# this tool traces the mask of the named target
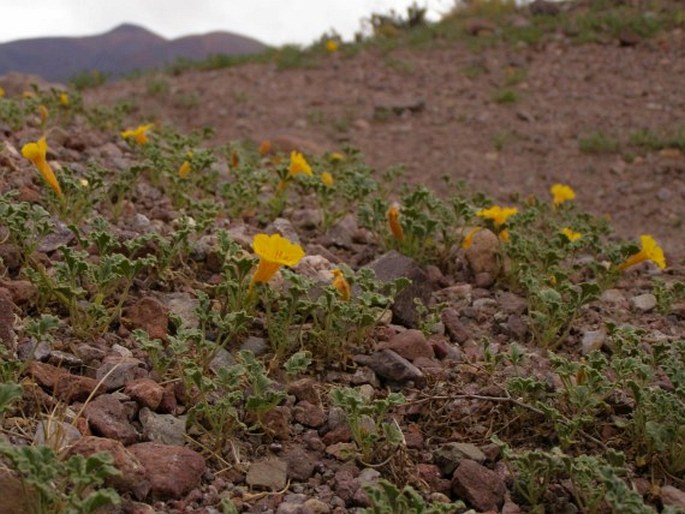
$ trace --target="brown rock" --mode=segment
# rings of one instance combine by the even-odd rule
[[[124,393],[143,406],[155,411],[159,407],[164,395],[164,388],[152,379],[146,378],[142,378],[129,382],[124,389]]]
[[[443,338],[431,338],[431,343],[435,354],[438,359],[458,361],[461,361],[463,357],[461,351],[454,345],[453,345]]]
[[[661,487],[660,495],[662,501],[665,506],[670,506],[677,507],[685,513],[685,492],[675,487],[668,485]]]
[[[369,356],[365,355],[355,355],[354,360],[359,363],[370,367],[378,376],[396,383],[403,383],[411,381],[423,383],[424,379],[423,373],[415,366],[410,362],[393,351],[388,349],[384,349]]]
[[[291,479],[299,481],[307,481],[313,474],[318,460],[317,456],[310,453],[299,447],[296,447],[286,453],[284,457],[287,464],[287,474]]]
[[[11,352],[15,350],[16,346],[16,335],[14,331],[14,323],[15,317],[14,312],[16,308],[12,300],[12,296],[9,290],[0,287],[0,344],[2,344]]]
[[[21,480],[15,475],[4,469],[0,469],[0,489],[2,497],[0,501],[3,514],[24,514],[33,512],[37,506],[33,500],[35,492],[30,489],[27,490]]]
[[[416,329],[409,329],[394,336],[386,343],[381,344],[379,348],[388,348],[405,358],[412,361],[420,357],[426,358],[430,358],[434,357],[434,352],[432,347],[422,332]]]
[[[121,388],[129,382],[145,377],[148,373],[144,368],[144,363],[141,361],[132,357],[123,357],[119,355],[109,355],[103,361],[96,371],[96,378],[103,381],[104,387],[109,391]]]
[[[152,339],[160,339],[165,340],[167,336],[168,326],[168,308],[154,298],[150,297],[144,297],[126,310],[125,317],[121,319],[127,327],[131,329],[140,328],[146,331]]]
[[[446,495],[449,495],[450,489],[450,481],[442,477],[440,470],[435,464],[427,464],[419,463],[416,469],[419,479],[425,481],[431,490],[432,491],[439,492]]]
[[[291,415],[290,409],[285,406],[279,406],[270,410],[263,416],[262,423],[263,428],[268,432],[276,439],[285,440],[289,438],[289,426]]]
[[[10,292],[12,300],[15,304],[19,305],[27,303],[33,300],[37,293],[37,287],[27,280],[0,280],[0,286],[6,289]]]
[[[418,317],[415,301],[420,300],[427,306],[432,291],[432,287],[423,270],[411,259],[393,250],[383,255],[367,266],[375,272],[378,281],[389,282],[401,277],[408,278],[412,283],[400,292],[396,297],[392,307],[394,321],[407,327],[417,327]]]
[[[92,436],[82,438],[68,450],[67,457],[74,454],[79,454],[87,457],[96,453],[105,452],[111,454],[114,460],[113,465],[120,471],[122,475],[110,477],[106,480],[106,484],[114,488],[122,494],[131,493],[138,499],[142,500],[147,496],[151,486],[145,469],[137,458],[123,446],[121,442],[111,439]]]
[[[498,510],[503,504],[506,491],[505,484],[496,473],[472,460],[462,460],[457,468],[454,472],[451,485],[452,490],[456,496],[466,501],[473,507],[481,511]]]
[[[326,413],[321,405],[314,405],[307,401],[300,401],[293,409],[293,416],[295,420],[305,426],[313,428],[318,428],[324,425],[327,419]]]
[[[314,405],[321,405],[321,398],[316,386],[316,381],[310,378],[303,378],[287,384],[287,392],[295,396],[298,401],[306,401]]]
[[[442,311],[441,319],[445,327],[447,334],[452,341],[461,344],[467,341],[469,337],[469,333],[460,319],[458,312],[454,309],[449,308]]]
[[[173,384],[167,384],[164,388],[163,396],[160,403],[158,407],[158,412],[164,413],[175,414],[177,410],[178,406],[177,401],[175,390]]]
[[[150,493],[155,498],[163,499],[170,498],[180,498],[199,485],[202,475],[205,471],[206,465],[204,458],[198,453],[190,449],[176,446],[170,446],[154,442],[146,442],[133,445],[127,449],[140,461],[145,470],[146,476],[151,485]]]
[[[129,423],[127,412],[121,402],[111,395],[106,394],[97,398],[88,404],[84,410],[85,417],[87,418],[92,431],[96,434],[122,442],[125,446],[138,441],[139,437],[137,432],[133,426]]]
[[[491,231],[487,229],[480,229],[473,237],[472,244],[466,251],[466,257],[471,271],[476,275],[483,273],[489,273],[494,279],[500,273],[501,269],[499,250],[500,248],[500,242],[497,236]]]
[[[59,376],[53,390],[55,396],[68,403],[74,401],[85,401],[93,392],[95,397],[104,392],[104,387],[99,387],[99,382],[93,378],[66,373],[63,375]]]
[[[248,485],[261,489],[276,491],[283,489],[287,481],[287,471],[288,465],[286,461],[278,458],[269,458],[258,462],[254,462],[250,467],[246,476],[246,481]]]

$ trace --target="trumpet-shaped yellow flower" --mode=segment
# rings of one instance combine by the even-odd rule
[[[322,183],[328,187],[332,187],[334,183],[334,179],[331,173],[326,171],[324,171],[321,175],[321,179]]]
[[[301,153],[296,151],[292,151],[290,158],[290,163],[288,171],[288,177],[293,177],[299,174],[305,174],[309,176],[313,176],[312,168]]]
[[[178,170],[178,175],[180,178],[184,178],[188,175],[191,170],[191,166],[189,161],[188,160],[184,160],[182,164],[180,166]]]
[[[46,123],[49,116],[49,112],[47,106],[40,104],[37,109],[40,117],[41,123],[43,125]]]
[[[624,261],[618,268],[621,271],[647,260],[651,261],[661,269],[666,268],[666,263],[663,251],[651,235],[640,235],[641,245],[641,250]]]
[[[464,250],[468,250],[472,245],[475,234],[481,230],[481,227],[475,227],[470,230],[466,235],[463,240],[461,245]]]
[[[332,270],[333,277],[332,286],[338,290],[343,301],[349,301],[351,294],[351,290],[350,285],[344,276],[341,270],[336,268]]]
[[[69,95],[65,92],[63,92],[59,94],[59,103],[64,107],[68,107],[70,104],[70,99]]]
[[[5,96],[6,93],[5,92],[4,88],[0,87],[0,98]]]
[[[494,225],[497,227],[504,224],[508,218],[518,213],[518,209],[511,207],[503,207],[496,205],[487,209],[483,209],[477,212],[476,211],[476,215],[485,219],[489,219],[493,221]]]
[[[63,196],[62,190],[52,169],[48,163],[46,157],[48,148],[45,137],[41,137],[37,142],[29,142],[22,147],[22,155],[34,164],[44,179],[57,195],[58,197],[62,198]]]
[[[294,266],[304,257],[305,253],[301,246],[292,242],[278,234],[271,235],[263,234],[257,234],[253,240],[252,246],[254,251],[260,259],[258,266],[251,280],[250,289],[257,283],[267,283],[282,265]]]
[[[582,234],[573,230],[569,227],[565,227],[561,229],[561,233],[571,242],[574,242],[581,239],[582,238]]]
[[[271,141],[269,140],[263,140],[260,144],[258,148],[259,153],[263,156],[267,154],[271,151],[272,145]]]
[[[508,242],[510,239],[510,233],[508,229],[505,229],[500,232],[499,232],[498,236],[501,242]]]
[[[574,200],[576,195],[574,191],[570,186],[558,183],[556,183],[549,189],[553,197],[553,201],[554,205],[558,206],[567,201]]]
[[[404,232],[402,227],[399,221],[399,207],[395,204],[391,205],[386,214],[391,232],[397,241],[402,241],[404,238]]]
[[[325,43],[325,47],[328,52],[332,53],[336,52],[339,48],[339,44],[336,40],[330,39],[328,39]]]
[[[148,140],[147,132],[154,127],[154,124],[146,124],[138,126],[134,129],[126,130],[121,132],[121,136],[126,139],[132,138],[140,145],[147,144]]]

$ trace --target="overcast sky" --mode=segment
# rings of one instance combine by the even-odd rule
[[[135,23],[165,37],[170,38],[219,30],[229,31],[252,37],[271,45],[294,43],[306,45],[317,39],[323,33],[333,29],[349,40],[360,27],[360,20],[374,12],[386,13],[393,9],[403,14],[414,0],[23,0],[0,0],[0,42],[44,36],[76,36],[100,34],[124,22]],[[449,10],[455,0],[418,0],[419,6],[428,6],[432,19]]]

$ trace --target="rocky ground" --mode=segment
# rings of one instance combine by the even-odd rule
[[[620,364],[633,366],[625,375],[642,387],[667,392],[675,403],[666,409],[676,421],[683,411],[685,307],[683,292],[685,241],[679,233],[685,214],[685,157],[681,146],[646,149],[630,136],[643,128],[666,137],[682,130],[685,108],[682,92],[685,40],[681,28],[651,38],[578,45],[560,32],[534,45],[496,45],[475,51],[461,40],[325,55],[312,67],[281,69],[272,63],[170,75],[147,75],[86,91],[83,112],[43,122],[32,114],[21,127],[2,126],[6,138],[0,157],[2,192],[17,191],[16,201],[44,204],[51,213],[49,235],[37,237],[28,259],[19,233],[30,239],[37,224],[11,225],[12,203],[3,203],[0,298],[1,377],[22,386],[21,399],[1,415],[3,440],[16,447],[46,444],[64,458],[107,451],[122,474],[106,480],[123,502],[96,512],[213,513],[217,512],[342,513],[381,507],[368,488],[382,479],[418,490],[426,506],[405,512],[504,512],[649,512],[685,509],[685,467],[677,464],[683,435],[658,449],[637,445],[636,412],[670,430],[667,420],[639,411],[633,390],[620,381]],[[406,166],[406,183],[429,185],[445,198],[454,192],[441,181],[443,174],[502,203],[532,208],[531,194],[547,202],[551,183],[572,184],[578,210],[609,219],[615,230],[597,251],[589,246],[565,259],[572,286],[599,281],[611,258],[608,244],[650,233],[663,245],[668,265],[664,271],[646,262],[619,274],[579,309],[555,348],[565,364],[541,346],[536,336],[536,293],[514,280],[506,244],[484,227],[464,249],[462,229],[442,256],[403,255],[351,214],[323,230],[314,194],[293,192],[283,218],[265,220],[248,209],[230,217],[231,204],[216,192],[246,169],[263,168],[272,174],[293,147],[304,151],[318,171],[357,169],[364,161],[379,172],[399,163]],[[291,376],[275,363],[274,334],[268,331],[268,316],[296,283],[286,272],[272,284],[275,296],[261,298],[249,328],[219,350],[211,347],[221,330],[201,316],[229,304],[223,285],[230,259],[221,253],[217,230],[224,229],[248,256],[255,233],[278,233],[302,245],[307,255],[293,270],[326,289],[334,266],[350,266],[349,279],[366,266],[385,282],[404,276],[412,282],[359,341],[349,342],[335,359],[325,358],[318,347],[311,367]],[[111,189],[92,208],[108,220],[116,255],[163,257],[164,244],[183,232],[182,215],[190,212],[199,224],[204,211],[193,203],[176,204],[183,192],[220,205],[207,227],[189,234],[166,270],[151,265],[134,280],[126,298],[118,281],[110,298],[124,298],[121,312],[100,332],[78,333],[75,316],[99,301],[90,281],[80,277],[86,290],[69,310],[55,293],[29,268],[53,275],[71,255],[64,248],[85,250],[85,270],[106,260],[95,239],[83,241],[97,231],[90,214],[79,221],[80,233],[58,222],[61,204],[52,199],[31,164],[20,156],[21,146],[46,134],[56,175],[80,177],[96,162],[106,183],[115,183],[137,166],[144,170],[123,194]],[[193,152],[234,141],[227,152],[217,148],[216,185],[178,182],[175,170],[160,180],[164,160],[121,138],[120,129],[154,121],[150,145],[167,152],[173,145],[164,128],[176,127],[181,133],[210,126],[215,132]],[[618,483],[572,469],[550,471],[537,500],[520,489],[525,465],[497,445],[495,435],[517,452],[562,448],[567,458],[605,458],[615,449],[625,453]],[[243,359],[238,350],[248,350],[263,362],[264,380],[212,387],[201,379],[192,386],[189,357],[208,357],[200,375],[213,382]],[[17,469],[7,457],[0,471],[1,512],[27,513],[37,485],[17,480]],[[195,405],[215,406],[237,391],[236,414],[214,425]],[[350,386],[360,405],[375,405],[356,420],[330,393]],[[92,114],[97,106],[114,106],[123,99],[130,107],[123,121],[110,111],[105,121]],[[331,163],[322,155],[350,144],[363,152],[359,161],[348,151],[344,163]],[[601,497],[591,510],[589,489],[636,500],[641,508]],[[162,237],[133,250],[116,245],[156,232]],[[179,342],[186,330],[200,330],[205,338],[188,349]],[[249,400],[279,398],[265,413],[248,409]],[[377,415],[391,392],[403,393],[405,401]],[[42,313],[58,319],[53,329],[35,328]],[[311,313],[296,326],[306,334],[321,313]],[[259,156],[254,146],[269,139],[272,152]],[[349,301],[365,309],[359,284]],[[364,454],[360,434],[377,434]],[[386,496],[383,512],[401,512]],[[401,432],[400,442],[392,443],[393,426]],[[573,481],[588,476],[589,490]],[[634,379],[633,367],[648,371]],[[398,199],[397,187],[384,200]],[[527,23],[521,13],[511,23]],[[415,299],[431,308],[423,313]],[[269,182],[260,193],[275,191]]]

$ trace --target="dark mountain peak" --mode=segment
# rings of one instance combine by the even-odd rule
[[[149,36],[162,37],[141,26],[131,23],[122,23],[104,34],[117,34],[133,36]]]

